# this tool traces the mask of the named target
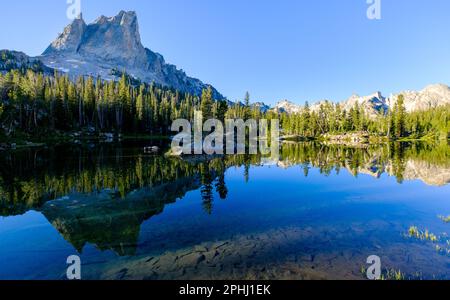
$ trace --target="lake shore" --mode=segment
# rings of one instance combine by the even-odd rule
[[[141,141],[164,140],[168,140],[171,138],[167,135],[133,134],[95,133],[76,132],[64,133],[57,132],[52,135],[38,135],[34,136],[28,135],[20,135],[16,137],[0,137],[0,151],[10,151],[34,148],[49,147],[61,144],[72,144],[99,143],[110,143],[128,141]]]
[[[141,141],[164,140],[170,141],[170,135],[140,134],[127,134],[91,131],[87,130],[72,132],[56,132],[52,134],[44,133],[33,135],[18,134],[17,136],[11,137],[0,136],[0,151],[9,151],[33,148],[48,147],[63,144],[106,143],[110,143],[128,141]],[[353,147],[366,147],[370,145],[378,145],[393,142],[445,142],[449,140],[436,139],[433,135],[420,138],[409,137],[397,140],[393,140],[385,136],[377,136],[364,132],[349,132],[342,134],[335,134],[329,133],[316,137],[311,137],[296,135],[284,135],[280,137],[280,142],[318,142],[327,145],[337,145]],[[168,155],[172,156],[170,152]]]

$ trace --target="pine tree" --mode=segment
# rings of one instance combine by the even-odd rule
[[[306,137],[309,137],[311,132],[310,129],[311,128],[310,123],[310,116],[311,118],[310,110],[310,106],[308,101],[306,101],[304,109],[303,108],[301,119],[302,119],[301,134]]]
[[[229,106],[228,108],[228,104],[225,100],[221,100],[216,103],[218,103],[217,114],[217,119],[223,122],[225,121],[227,110],[228,112]]]
[[[67,99],[68,97],[69,114],[72,125],[76,118],[73,114],[76,112],[77,98],[76,89],[74,84],[70,82],[68,88],[68,92]]]
[[[139,94],[136,101],[136,112],[137,120],[141,122],[143,120],[144,116],[144,98],[145,86],[143,85],[140,86]]]
[[[85,81],[84,96],[83,94],[84,103],[84,107],[85,107],[87,111],[92,112],[95,106],[95,94],[93,78],[91,76]],[[92,124],[92,115],[90,115],[91,120],[86,120]]]
[[[212,108],[213,104],[212,91],[211,87],[207,87],[209,88],[203,90],[201,100],[201,110],[203,115],[203,119],[205,120],[212,119],[213,117]]]
[[[84,111],[85,110],[83,98],[84,96],[84,78],[83,76],[79,76],[77,80],[77,85],[76,87],[78,91],[77,96],[78,94],[78,117],[79,115],[78,126],[83,128],[85,120]]]
[[[394,120],[395,131],[395,135],[396,139],[404,137],[405,131],[405,123],[406,111],[404,103],[404,96],[399,94],[398,99],[394,109],[395,113]]]
[[[244,103],[245,104],[244,111],[244,120],[247,120],[251,118],[250,97],[249,91],[248,93],[247,91],[245,96]]]

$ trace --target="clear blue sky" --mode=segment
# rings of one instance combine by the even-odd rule
[[[386,94],[407,89],[420,89],[430,83],[450,83],[450,0],[382,0],[382,20],[370,20],[365,16],[368,5],[365,0],[147,0],[81,0],[83,13],[86,21],[91,22],[100,15],[114,16],[121,10],[135,10],[138,14],[143,45],[164,55],[167,61],[183,69],[190,75],[212,84],[231,100],[242,98],[247,90],[251,93],[253,101],[263,101],[272,105],[283,98],[297,103],[325,99],[340,101],[355,93],[363,95],[379,90]],[[39,55],[69,21],[66,16],[66,0],[4,0],[1,4],[0,31],[0,48],[20,50],[30,55]]]

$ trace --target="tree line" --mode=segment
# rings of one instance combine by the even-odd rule
[[[17,132],[29,133],[59,131],[71,131],[91,128],[100,132],[135,133],[168,134],[172,120],[180,118],[192,120],[195,109],[200,109],[201,99],[196,96],[153,84],[137,84],[124,73],[119,81],[105,81],[100,78],[86,77],[79,76],[76,80],[71,80],[68,75],[61,75],[55,71],[54,76],[48,76],[29,70],[13,70],[0,75],[0,93],[1,99],[0,114],[0,121],[4,134],[11,135]],[[212,98],[212,89],[204,90],[203,103],[212,102],[211,110],[215,112],[214,116],[226,110],[223,106],[224,101],[214,102]]]
[[[341,105],[329,102],[322,103],[319,108],[313,111],[307,102],[301,112],[294,114],[282,114],[282,127],[286,134],[296,135],[313,138],[321,136],[327,133],[336,134],[341,134],[349,132],[367,132],[374,136],[387,137],[393,140],[398,140],[404,138],[420,139],[426,137],[447,139],[450,132],[450,106],[445,106],[437,107],[422,111],[407,113],[404,102],[404,96],[400,95],[392,109],[387,111],[381,111],[375,116],[370,116],[366,110],[357,102],[354,106],[347,111],[343,109]]]
[[[435,107],[426,111],[407,113],[404,104],[404,99],[401,95],[392,110],[381,111],[376,117],[370,115],[357,103],[350,110],[344,110],[341,105],[329,102],[322,103],[318,109],[311,109],[307,102],[301,112],[293,114],[282,113],[271,110],[264,112],[257,107],[250,104],[250,96],[247,92],[243,103],[231,103],[225,100],[214,100],[212,89],[205,89],[200,97],[158,85],[140,83],[123,72],[119,81],[105,81],[99,78],[81,76],[73,80],[67,75],[62,75],[57,72],[52,76],[45,75],[32,69],[15,69],[0,74],[0,123],[1,127],[0,134],[11,136],[21,132],[28,134],[78,131],[86,129],[99,132],[158,134],[169,134],[172,121],[179,118],[193,120],[195,110],[202,110],[204,118],[231,119],[280,119],[283,132],[287,135],[296,135],[309,138],[316,138],[328,133],[337,134],[355,131],[363,131],[374,135],[389,137],[390,139],[434,137],[447,138],[450,131],[450,106]]]

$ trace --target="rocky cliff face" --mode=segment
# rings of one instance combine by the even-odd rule
[[[83,36],[86,30],[86,25],[83,19],[81,14],[79,18],[75,19],[72,24],[68,25],[64,30],[62,34],[54,41],[52,43],[45,51],[43,55],[50,55],[59,52],[75,53],[82,41]]]
[[[138,20],[135,12],[129,12],[121,11],[117,16],[111,17],[102,16],[92,23],[87,25],[81,16],[65,28],[63,32],[44,52],[39,58],[48,66],[74,76],[86,75],[99,76],[108,80],[117,80],[117,71],[124,71],[135,78],[148,83],[152,82],[174,88],[180,91],[200,95],[203,89],[210,86],[194,78],[188,77],[182,70],[178,70],[175,66],[166,63],[163,56],[144,47],[141,42]],[[216,100],[224,97],[213,88],[213,93]]]

